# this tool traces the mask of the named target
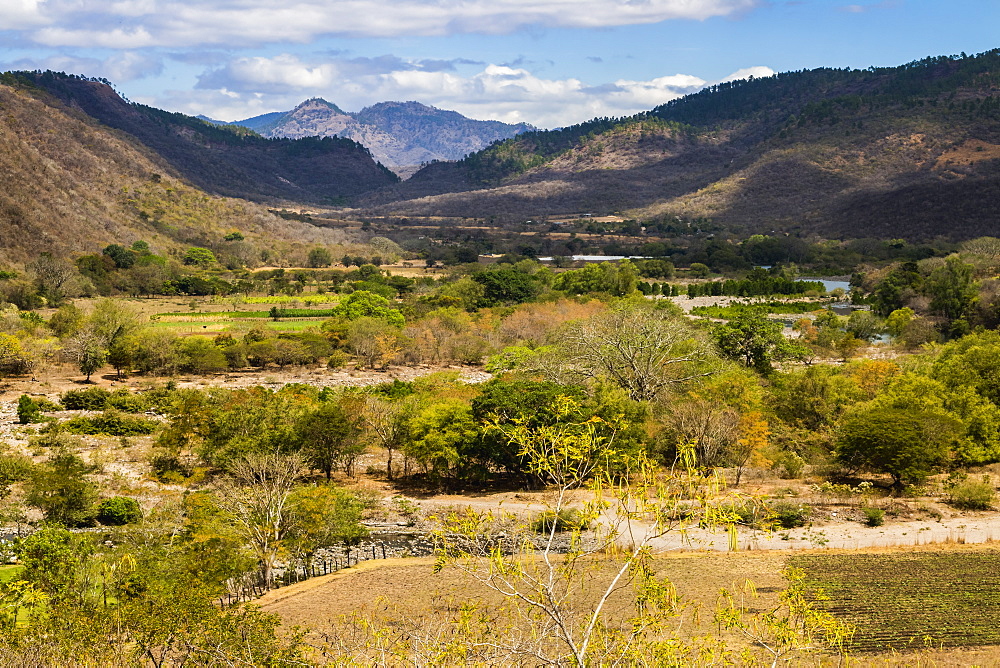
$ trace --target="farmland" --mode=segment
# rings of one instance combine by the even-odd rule
[[[822,589],[829,598],[821,607],[855,626],[856,630],[849,648],[855,651],[909,650],[930,647],[956,647],[1000,644],[1000,627],[996,624],[1000,609],[1000,549],[991,547],[982,550],[836,554],[796,556],[789,560],[790,565],[804,569],[810,586]]]

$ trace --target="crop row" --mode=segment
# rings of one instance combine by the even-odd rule
[[[851,646],[856,652],[933,646],[966,646],[1000,644],[1000,552],[991,550],[965,553],[955,551],[900,554],[856,555],[821,555],[794,557],[790,564],[806,571],[808,584],[814,590],[822,590],[828,598],[817,604],[857,628]]]

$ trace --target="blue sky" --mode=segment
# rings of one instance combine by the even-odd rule
[[[310,97],[323,97],[350,111],[384,100],[415,100],[475,117],[556,127],[600,116],[633,114],[723,79],[822,66],[859,68],[900,64],[926,56],[981,52],[999,46],[1000,2],[993,0],[374,0],[0,0],[0,69],[49,69],[109,78],[129,99],[170,110],[231,121],[291,107]]]

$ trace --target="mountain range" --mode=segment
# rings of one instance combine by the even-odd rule
[[[238,126],[222,127],[188,116],[130,102],[118,95],[109,82],[50,72],[17,72],[7,76],[27,93],[29,88],[42,95],[40,99],[51,106],[80,112],[104,126],[123,133],[166,162],[179,175],[198,188],[214,194],[271,202],[282,201],[334,205],[362,192],[398,181],[398,177],[375,161],[367,149],[348,138],[268,139]]]
[[[344,233],[274,216],[250,198],[274,204],[291,201],[320,201],[395,181],[397,177],[375,163],[367,151],[350,140],[273,140],[217,128],[196,119],[125,102],[105,82],[52,73],[0,73],[0,171],[5,177],[0,193],[0,265],[21,264],[47,252],[59,257],[94,252],[111,243],[130,245],[139,239],[150,243],[158,253],[175,252],[189,245],[214,246],[232,231],[240,231],[247,239],[246,248],[271,249],[345,241]]]
[[[265,137],[303,138],[313,136],[338,136],[352,139],[368,148],[377,160],[402,176],[408,176],[424,164],[439,161],[453,161],[484,148],[498,140],[506,139],[536,128],[525,123],[515,124],[470,119],[454,111],[442,110],[415,102],[383,102],[365,108],[358,112],[345,112],[336,105],[320,98],[313,98],[304,102],[289,112],[274,112],[232,123],[253,130]]]
[[[628,118],[602,118],[554,131],[527,130],[454,161],[432,162],[404,181],[373,158],[372,151],[348,137],[267,138],[243,126],[222,126],[123,100],[106,81],[45,71],[0,74],[0,168],[6,179],[0,194],[0,260],[19,261],[48,249],[58,253],[93,252],[95,245],[147,238],[168,245],[208,243],[233,228],[278,241],[308,240],[329,232],[300,223],[284,225],[256,204],[337,208],[342,215],[441,216],[516,222],[550,215],[619,213],[638,220],[711,219],[716,229],[838,238],[907,238],[1000,236],[1000,49],[981,54],[934,57],[890,68],[808,70],[720,84]],[[355,118],[315,99],[297,108],[299,128],[307,127],[309,113]],[[388,103],[367,109],[364,118],[391,117],[414,103]],[[434,128],[439,110],[432,110],[424,125]],[[424,123],[408,119],[388,128]],[[287,114],[257,121],[275,124]]]
[[[429,165],[404,182],[362,195],[354,201],[369,213],[490,217],[513,220],[574,212],[609,213],[618,211],[637,218],[710,218],[726,228],[746,232],[782,232],[840,237],[922,238],[1000,235],[996,211],[1000,201],[1000,49],[977,55],[931,57],[896,67],[860,70],[824,68],[719,84],[626,119],[599,119],[554,131],[526,132],[453,163]]]

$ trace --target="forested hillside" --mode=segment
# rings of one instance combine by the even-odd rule
[[[0,262],[18,264],[33,260],[45,251],[59,257],[97,251],[111,242],[128,245],[143,239],[161,253],[178,251],[185,245],[214,246],[235,230],[247,238],[239,243],[251,264],[260,263],[262,250],[274,251],[305,243],[336,243],[343,240],[342,232],[320,229],[300,222],[284,220],[249,202],[211,196],[184,182],[167,161],[144,148],[127,135],[113,132],[71,109],[57,107],[38,90],[26,89],[21,82],[8,76],[0,86],[0,170],[4,175],[4,186],[0,191]]]
[[[124,132],[161,157],[178,175],[206,192],[261,201],[281,200],[325,204],[343,203],[351,196],[392,183],[398,177],[374,161],[367,149],[347,138],[266,139],[239,126],[217,126],[195,118],[129,102],[121,98],[108,83],[50,72],[21,72],[7,75],[7,83],[20,86],[24,90],[48,93],[39,97],[51,105],[58,103],[82,112],[106,126]]]
[[[708,217],[728,227],[817,233],[841,236],[971,237],[990,232],[998,195],[1000,51],[981,54],[929,58],[898,67],[857,70],[825,68],[720,84],[627,119],[599,119],[556,131],[524,133],[453,164],[428,166],[408,181],[365,198],[364,203],[379,210],[419,214],[480,215],[485,207],[512,218],[581,211],[600,213],[629,209],[641,219],[661,215]]]

